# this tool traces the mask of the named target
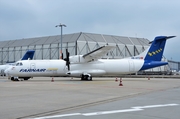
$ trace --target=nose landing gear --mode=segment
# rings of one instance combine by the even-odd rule
[[[19,81],[17,77],[11,77],[11,81]]]

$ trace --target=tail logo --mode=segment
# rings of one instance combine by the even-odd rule
[[[161,52],[162,52],[162,48],[159,48],[158,50],[150,52],[148,52],[148,55],[151,56],[155,55]]]

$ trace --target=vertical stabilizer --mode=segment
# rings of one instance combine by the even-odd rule
[[[139,55],[139,56],[144,58],[144,60],[155,61],[161,61],[163,54],[166,42],[166,40],[172,38],[176,36],[158,36],[156,37],[155,37],[154,41],[150,42],[151,44],[151,46],[144,51],[144,52]]]
[[[152,68],[161,66],[166,65],[169,63],[167,62],[163,62],[161,61],[163,54],[166,42],[167,39],[175,37],[176,36],[159,36],[155,37],[154,41],[150,42],[152,43],[150,47],[144,52],[141,54],[139,55],[142,56],[143,54],[144,59],[144,63],[141,69],[139,70],[144,70]]]
[[[148,52],[147,53],[145,57],[145,60],[160,61],[161,61],[163,54],[166,42],[167,39],[175,37],[176,36],[159,36],[155,37],[155,38],[150,47]]]
[[[25,54],[21,59],[22,60],[24,60],[33,59],[33,58],[35,51],[33,50],[28,50]]]

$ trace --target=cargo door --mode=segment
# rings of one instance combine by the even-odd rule
[[[131,60],[129,60],[129,70],[130,72],[134,72],[134,62]]]

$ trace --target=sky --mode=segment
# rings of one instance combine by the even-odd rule
[[[164,55],[167,59],[171,59],[175,61],[180,61],[180,0],[114,0],[0,0],[0,41],[11,40],[26,38],[30,38],[55,35],[60,35],[60,28],[56,28],[55,26],[61,23],[66,24],[67,27],[63,28],[63,34],[66,34],[82,32],[102,34],[112,35],[133,37],[146,38],[151,41],[157,36],[166,36],[173,35],[178,36],[172,39],[166,41],[166,46],[164,51]]]

